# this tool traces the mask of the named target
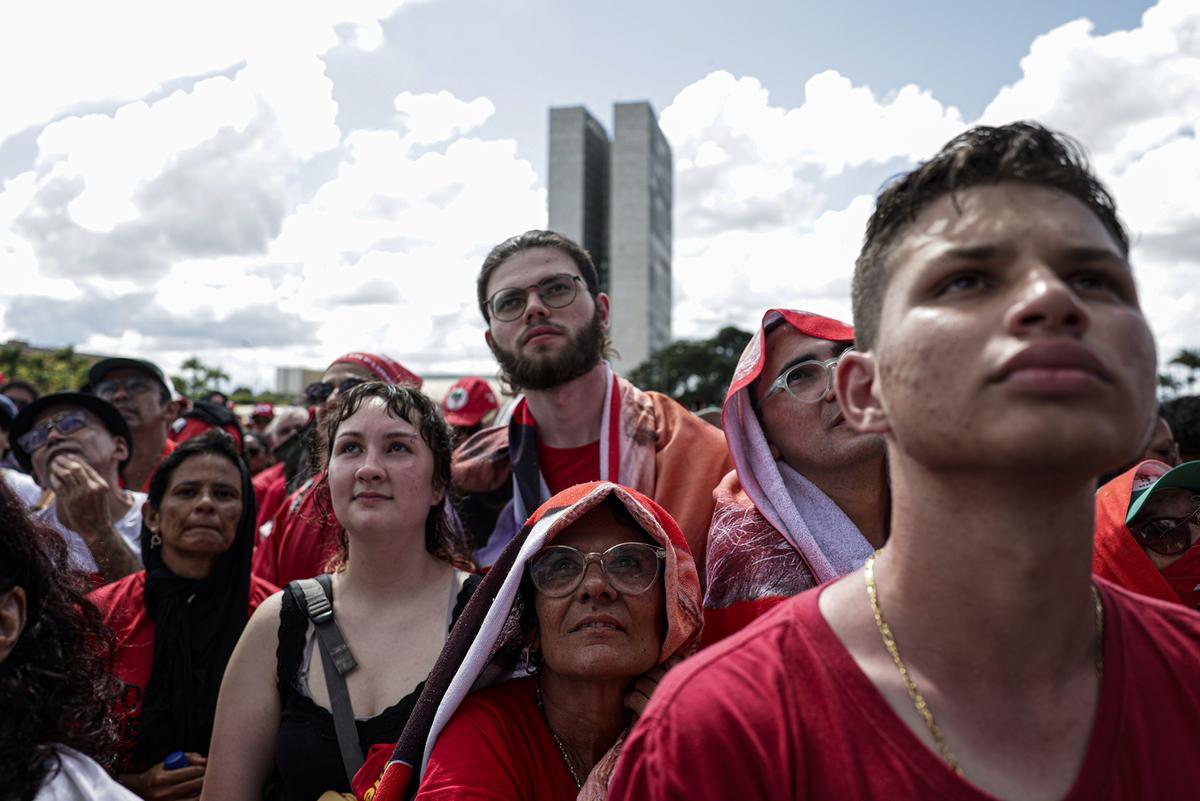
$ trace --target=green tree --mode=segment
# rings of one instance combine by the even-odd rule
[[[88,359],[75,353],[73,346],[47,351],[34,351],[21,342],[10,342],[0,347],[0,370],[8,380],[17,379],[26,381],[38,388],[43,393],[78,390],[86,381],[87,368],[91,365]]]
[[[641,388],[663,392],[690,409],[697,410],[707,406],[718,406],[722,404],[738,360],[752,334],[729,325],[707,340],[677,340],[655,353],[628,374],[628,379]]]
[[[1189,392],[1194,391],[1194,388],[1200,375],[1200,350],[1182,349],[1171,359],[1170,364],[1179,366],[1188,372],[1186,382]]]
[[[229,380],[230,376],[218,367],[208,365],[203,363],[198,356],[193,356],[183,362],[180,369],[184,376],[171,376],[177,387],[182,383],[182,393],[190,398],[196,397],[211,389],[220,390],[223,383]]]

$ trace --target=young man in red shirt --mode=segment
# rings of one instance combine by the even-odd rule
[[[477,279],[478,303],[489,328],[484,337],[500,365],[502,380],[521,394],[505,424],[483,430],[465,441],[456,451],[453,469],[455,485],[466,494],[465,522],[479,546],[474,557],[481,567],[490,565],[535,509],[555,493],[579,483],[605,479],[636,489],[666,508],[679,523],[697,564],[702,566],[707,532],[713,509],[712,490],[732,466],[720,431],[660,393],[643,391],[615,375],[604,358],[608,351],[609,297],[599,290],[597,273],[589,255],[574,241],[551,231],[532,230],[497,245],[487,256]]]
[[[949,800],[1191,798],[1200,784],[1200,682],[1200,615],[1131,594],[1091,575],[1093,498],[1096,476],[1135,457],[1147,444],[1155,415],[1156,348],[1141,311],[1128,261],[1128,240],[1111,200],[1073,143],[1031,123],[970,130],[880,195],[853,281],[858,351],[845,355],[834,380],[848,423],[886,438],[894,503],[890,539],[862,570],[801,595],[667,675],[626,746],[609,795],[613,801],[674,799],[933,798]]]

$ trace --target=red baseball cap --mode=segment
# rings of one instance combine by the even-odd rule
[[[254,404],[251,414],[252,418],[264,417],[268,419],[274,419],[274,408],[272,403],[266,402]]]
[[[499,405],[494,392],[484,379],[476,377],[466,377],[453,384],[442,402],[442,409],[446,420],[450,425],[467,427],[477,425],[491,412],[497,409]]]

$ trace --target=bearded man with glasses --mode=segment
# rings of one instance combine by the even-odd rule
[[[518,395],[504,423],[476,433],[456,450],[453,473],[456,486],[464,493],[467,528],[477,537],[476,561],[488,567],[532,512],[553,494],[580,483],[606,479],[638,490],[665,507],[677,520],[702,571],[707,530],[712,511],[712,490],[732,465],[718,431],[661,393],[644,391],[615,375],[604,357],[609,351],[610,301],[600,290],[596,270],[588,253],[571,239],[550,231],[532,230],[497,245],[486,257],[477,280],[477,303],[488,327],[485,338],[500,367],[502,383]]]
[[[93,395],[65,392],[40,397],[16,415],[11,431],[13,452],[20,463],[48,493],[42,507],[34,509],[34,515],[57,530],[68,544],[70,568],[91,574],[96,584],[108,583],[141,569],[140,555],[142,507],[147,495],[122,489],[120,478],[132,453],[134,439],[123,416],[112,405]]]
[[[832,377],[840,358],[853,347],[854,330],[843,322],[797,310],[770,309],[741,356],[722,410],[723,431],[736,468],[721,481],[714,494],[716,503],[708,536],[704,644],[711,644],[739,630],[787,598],[859,567],[886,538],[889,501],[882,437],[860,433],[847,425],[833,389]]]

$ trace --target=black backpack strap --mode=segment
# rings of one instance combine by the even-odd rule
[[[326,575],[290,582],[289,588],[298,603],[313,623],[318,640],[338,743],[348,781],[352,781],[355,774],[362,765],[364,760],[345,675],[358,666],[333,618],[331,579]]]

